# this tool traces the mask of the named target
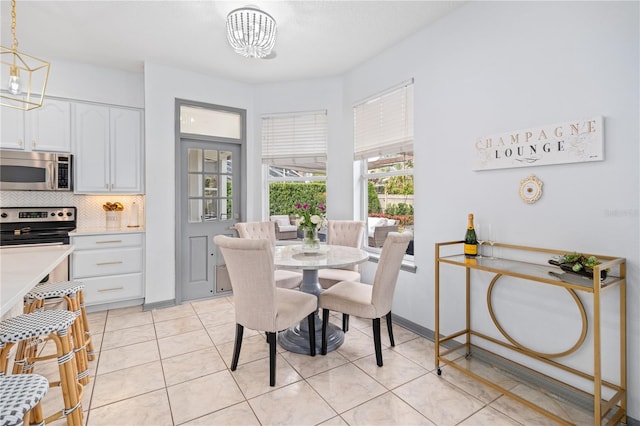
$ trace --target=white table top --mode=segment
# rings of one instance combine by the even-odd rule
[[[4,247],[0,249],[0,317],[11,310],[15,305],[23,302],[23,297],[74,250],[74,245],[53,245],[49,246]]]
[[[317,253],[304,253],[300,245],[285,245],[283,246],[276,246],[274,257],[274,262],[277,267],[312,270],[328,268],[339,268],[365,262],[368,258],[368,253],[361,249],[351,247],[332,245],[321,245]]]

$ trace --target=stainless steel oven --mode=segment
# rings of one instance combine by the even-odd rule
[[[37,245],[54,245],[69,244],[70,240],[69,233],[76,228],[76,207],[1,207],[0,212],[0,250],[7,247],[16,248]],[[69,265],[66,259],[41,282],[54,281],[64,281],[69,279]]]
[[[68,154],[37,152],[29,152],[5,150],[0,150],[0,190],[45,191],[69,191],[73,190],[72,155]]]

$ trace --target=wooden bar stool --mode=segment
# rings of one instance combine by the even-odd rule
[[[64,409],[53,414],[45,419],[47,423],[65,416],[68,426],[81,426],[83,418],[81,403],[83,391],[83,385],[77,381],[77,370],[74,358],[74,352],[69,333],[69,329],[74,323],[76,319],[76,313],[62,310],[49,310],[20,315],[6,319],[0,322],[0,374],[6,374],[9,352],[14,345],[44,336],[56,343],[56,355],[41,357],[30,357],[24,360],[26,366],[31,366],[33,362],[57,357],[60,378],[60,382],[50,382],[49,386],[61,386],[62,392]]]
[[[76,314],[76,319],[72,328],[72,334],[79,381],[84,385],[89,384],[88,359],[95,359],[90,333],[88,329],[88,322],[84,305],[84,298],[83,294],[84,284],[80,282],[64,281],[65,282],[46,283],[37,286],[26,295],[25,313],[31,313],[44,308],[46,300],[62,298],[66,302],[67,310]],[[22,350],[27,351],[27,357],[35,357],[37,349],[37,345],[28,346],[24,344],[18,347],[17,359],[24,359]],[[28,369],[21,372],[29,373]],[[14,373],[20,373],[14,368]]]
[[[24,424],[37,426],[44,425],[41,402],[48,390],[49,386],[48,380],[43,376],[36,374],[19,374],[21,375],[0,376],[0,426],[20,426]]]

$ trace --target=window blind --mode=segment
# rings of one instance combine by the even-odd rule
[[[290,168],[303,168],[326,171],[328,129],[327,110],[322,111],[266,115],[262,117],[262,163],[275,166]]]
[[[413,95],[413,82],[411,81],[399,87],[376,96],[354,106],[354,133],[355,145],[354,156],[356,160],[360,160],[392,153],[409,152],[413,150],[414,126]]]

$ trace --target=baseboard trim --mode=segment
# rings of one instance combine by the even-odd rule
[[[168,300],[152,303],[145,303],[143,306],[143,311],[150,311],[154,309],[158,309],[176,306],[176,300],[174,299],[170,299]]]
[[[109,310],[114,309],[119,309],[124,308],[141,305],[144,303],[144,299],[134,299],[122,301],[99,304],[86,306],[87,313],[91,313]]]
[[[476,347],[474,351],[473,356],[507,373],[520,380],[530,383],[534,386],[538,386],[555,395],[589,411],[593,409],[593,400],[587,397],[581,392],[573,391],[566,386],[552,380],[546,380],[538,374],[520,366],[513,362],[490,352]],[[404,318],[393,313],[392,317],[394,323],[420,336],[435,342],[435,332],[429,329]],[[627,425],[632,426],[640,426],[640,420],[631,417],[627,415]],[[448,342],[442,346],[450,348],[458,345],[454,342]]]

